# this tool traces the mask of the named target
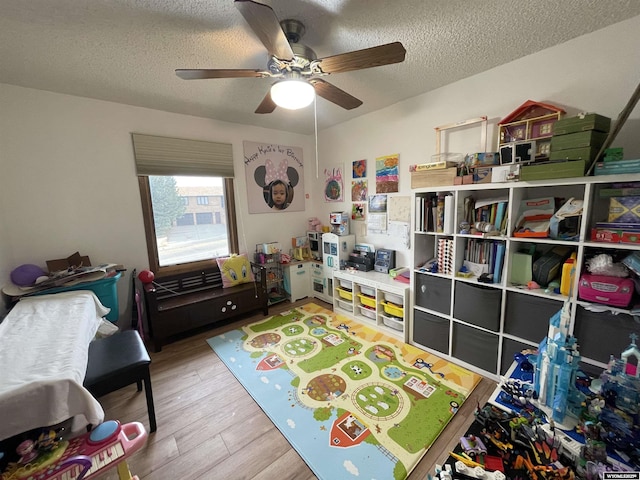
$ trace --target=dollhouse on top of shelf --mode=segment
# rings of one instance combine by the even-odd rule
[[[553,124],[562,117],[565,111],[559,107],[549,104],[528,100],[499,122],[499,148],[503,163],[514,163],[516,154],[510,155],[511,151],[515,152],[521,150],[518,148],[509,149],[518,145],[530,143],[531,162],[549,157]]]

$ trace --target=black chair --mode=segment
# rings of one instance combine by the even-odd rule
[[[99,397],[136,383],[138,392],[142,390],[142,384],[144,383],[150,427],[150,432],[155,432],[157,428],[152,392],[149,367],[151,360],[144,344],[137,330],[124,330],[107,337],[92,341],[89,347],[87,372],[85,376],[84,385],[95,397]]]

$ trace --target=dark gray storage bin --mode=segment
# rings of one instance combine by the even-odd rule
[[[504,332],[519,337],[538,343],[548,334],[549,319],[559,311],[563,305],[563,301],[538,297],[520,293],[509,291],[506,294],[506,305],[504,327]]]
[[[501,363],[500,374],[504,376],[509,368],[510,368],[514,361],[514,355],[523,351],[523,350],[534,349],[535,347],[510,339],[504,337],[502,347]]]
[[[616,315],[606,312],[597,313],[586,310],[578,305],[575,322],[574,335],[577,339],[581,356],[602,362],[607,364],[611,355],[618,357],[631,344],[630,334],[639,332],[640,328],[630,315],[621,313]]]
[[[449,330],[450,320],[415,309],[414,311],[413,336],[413,341],[424,346],[438,351],[445,354],[449,355]]]
[[[497,366],[499,339],[497,335],[454,322],[453,327],[453,337],[452,356],[494,374],[497,372]]]
[[[449,315],[451,306],[451,286],[452,280],[427,274],[415,273],[416,282],[415,293],[415,304],[424,308]]]
[[[454,318],[494,331],[499,331],[500,319],[501,299],[502,291],[498,289],[489,287],[478,286],[463,282],[456,282],[454,304]]]

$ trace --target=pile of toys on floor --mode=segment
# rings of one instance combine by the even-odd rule
[[[640,472],[640,349],[636,344],[637,335],[632,333],[630,346],[617,358],[612,356],[607,367],[599,377],[591,378],[580,371],[578,365],[580,358],[576,339],[568,335],[569,319],[568,304],[563,309],[550,319],[549,334],[541,343],[537,352],[516,355],[517,364],[510,377],[501,381],[499,393],[490,404],[477,408],[475,420],[444,466],[437,468],[436,475],[439,479],[472,478],[493,480],[514,479],[550,480],[555,479],[603,479],[603,472]]]

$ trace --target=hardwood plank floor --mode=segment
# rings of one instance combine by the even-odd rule
[[[260,313],[224,325],[210,328],[165,346],[160,353],[152,353],[151,375],[158,430],[149,436],[147,444],[128,461],[132,473],[139,476],[140,480],[172,480],[176,479],[227,480],[294,480],[317,479],[313,473],[270,420],[206,343],[206,339],[264,318]],[[473,420],[473,412],[478,403],[483,405],[495,387],[495,382],[484,377],[472,394],[410,475],[409,480],[425,479],[428,473],[433,473],[435,464],[442,463]],[[144,393],[131,386],[98,399],[104,407],[106,419],[117,419],[122,422],[139,421],[149,427]],[[293,303],[280,303],[269,308],[271,315],[312,301],[306,299]],[[109,480],[117,480],[116,472],[112,470],[103,477]],[[330,309],[330,305],[313,298],[313,301]]]

